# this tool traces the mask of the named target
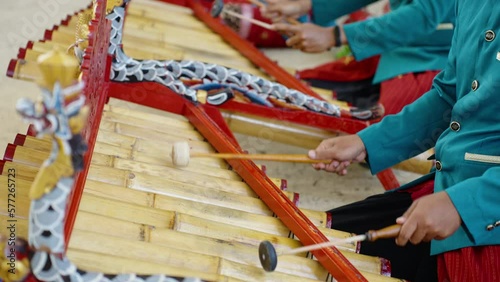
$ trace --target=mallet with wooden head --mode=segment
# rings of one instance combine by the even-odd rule
[[[278,254],[270,241],[262,241],[259,246],[259,259],[264,270],[271,272],[276,269],[278,261],[278,256],[283,255],[289,255],[316,250],[343,244],[365,241],[374,241],[385,238],[395,238],[399,233],[402,225],[395,224],[379,230],[370,230],[364,234],[342,239],[301,247],[279,253]]]
[[[217,17],[223,12],[227,12],[224,8],[224,0],[215,0],[212,6],[211,13],[212,17]],[[251,22],[257,25],[260,25],[260,23],[265,24],[264,28],[272,26],[268,24],[260,21],[256,21],[259,23],[255,23],[253,19],[248,18],[236,13],[232,12],[233,13],[227,13],[229,14],[242,19],[247,20],[252,20],[249,22]],[[265,8],[266,4],[258,0],[249,0],[247,1],[261,8]],[[301,24],[299,21],[293,18],[290,17],[285,20],[290,24],[296,25],[297,24]]]
[[[307,155],[303,154],[239,154],[217,153],[211,153],[191,152],[189,144],[186,142],[178,142],[173,144],[171,158],[172,156],[172,163],[176,166],[183,167],[188,166],[190,158],[197,157],[204,157],[228,159],[264,160],[284,162],[311,163],[330,163],[332,160],[320,160],[310,159]]]

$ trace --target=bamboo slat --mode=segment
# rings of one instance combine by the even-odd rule
[[[12,158],[16,160],[16,162],[32,166],[39,167],[48,157],[50,153],[49,151],[41,151],[32,149],[22,146],[17,146]]]
[[[7,161],[8,162],[4,162],[3,169],[4,173],[10,169],[14,169],[16,172],[16,180],[25,180],[32,181],[35,177],[38,172],[39,168],[39,166],[32,166],[20,163]]]
[[[75,228],[85,228],[88,232],[94,228],[97,233],[115,236],[122,230],[128,230],[128,233],[138,234],[139,241],[149,241],[152,235],[147,235],[148,231],[152,233],[157,232],[167,232],[163,226],[158,225],[147,225],[152,223],[147,221],[147,212],[141,211],[134,209],[134,213],[136,217],[126,216],[117,217],[113,215],[122,213],[120,212],[115,213],[111,216],[105,213],[107,219],[101,223],[106,223],[106,228],[100,228],[97,226],[89,228],[85,223],[85,219],[89,223],[95,220],[101,220],[102,214],[107,210],[110,210],[121,205],[112,200],[104,201],[100,200],[98,204],[104,204],[105,210],[100,210],[94,211],[99,215],[91,215],[84,205],[82,212],[83,222],[80,222],[80,214]],[[223,223],[219,224],[180,213],[177,213],[176,220],[174,228],[178,231],[186,232],[197,227],[204,229],[203,222],[207,223],[212,231],[203,231],[187,232],[190,234],[196,233],[197,235],[216,239],[220,244],[221,240],[218,235],[215,234],[212,228],[216,228],[218,233],[223,233],[231,232],[236,233],[231,241],[230,247],[234,244],[233,240],[240,241],[246,246],[251,238],[259,235],[268,238],[267,234],[256,232],[239,227],[237,235],[233,226]],[[353,262],[370,271],[379,271],[380,263],[376,258],[363,256],[354,254],[351,258]],[[293,248],[298,243],[293,240],[280,237],[274,237],[274,240],[278,245]],[[174,232],[167,236],[161,236],[170,240],[179,241],[184,241],[186,234],[181,234]],[[251,254],[248,258],[253,258],[255,265],[257,258],[255,248],[251,248]],[[198,246],[200,242],[196,245],[190,245],[191,250],[198,250],[193,246]],[[125,220],[134,221],[134,225],[124,222]],[[100,237],[93,235],[94,240]],[[96,240],[102,244],[104,240]],[[88,250],[87,246],[83,245],[85,250]],[[123,244],[119,244],[121,248],[124,248]],[[138,224],[147,224],[143,227]],[[201,248],[207,247],[204,243]],[[146,213],[142,217],[140,213]],[[74,238],[71,243],[74,244]],[[77,243],[76,245],[83,246]],[[123,235],[118,236],[123,237]]]
[[[252,115],[244,114],[228,111],[221,111],[231,130],[236,133],[263,138],[273,141],[305,148],[315,148],[321,141],[338,135],[337,133],[328,131],[277,120],[268,119]]]
[[[160,273],[173,276],[198,277],[210,281],[220,281],[221,277],[217,274],[200,272],[190,269],[180,269],[169,265],[152,263],[148,261],[140,260],[133,258],[124,258],[120,256],[113,256],[105,254],[81,251],[75,248],[70,248],[67,253],[68,257],[74,262],[77,262],[80,268],[90,271],[105,271],[108,273],[127,273],[150,274]]]

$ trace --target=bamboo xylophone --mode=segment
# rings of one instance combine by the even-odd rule
[[[253,281],[290,279],[294,281],[323,280],[329,276],[316,261],[306,258],[304,254],[282,257],[277,273],[269,274],[260,269],[256,250],[260,240],[271,240],[282,251],[300,246],[300,242],[289,236],[290,232],[240,179],[235,173],[217,159],[193,160],[187,175],[185,169],[173,168],[168,157],[160,153],[169,151],[168,145],[156,151],[154,146],[147,146],[162,136],[161,140],[189,140],[208,151],[214,151],[207,142],[193,140],[199,134],[178,116],[155,116],[109,106],[103,116],[82,200],[68,250],[69,257],[79,266],[96,271],[137,271],[144,273],[165,272],[172,275],[196,275],[209,280],[221,280],[225,276],[246,281]],[[42,161],[47,157],[50,146],[48,140],[19,135],[16,142],[6,150],[3,172],[14,167],[19,173],[18,187],[19,207],[17,214],[24,230],[28,208],[27,193],[29,185]],[[369,277],[376,277],[374,273],[380,273],[383,264],[379,259],[356,254],[356,245],[343,246],[343,254]],[[348,233],[327,229],[325,213],[303,210],[320,228],[331,240],[348,237]],[[134,123],[147,123],[152,134],[141,135],[140,131],[118,129]],[[111,258],[118,264],[103,263]],[[5,176],[1,176],[0,181],[6,181]]]

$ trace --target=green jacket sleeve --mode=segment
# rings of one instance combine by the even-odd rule
[[[500,167],[496,166],[487,170],[482,176],[468,179],[458,183],[444,190],[447,192],[460,215],[464,226],[466,226],[466,231],[473,239],[475,244],[480,245],[490,242],[493,236],[498,236],[498,232],[486,232],[486,226],[493,225],[496,221],[500,221],[500,189]]]
[[[382,121],[363,130],[358,133],[366,148],[371,171],[374,174],[405,160],[417,155],[435,146],[436,141],[444,130],[449,126],[451,110],[456,101],[456,74],[455,70],[456,62],[456,57],[452,46],[446,68],[437,75],[433,83],[432,89],[413,103],[406,106],[399,114],[386,116]]]
[[[334,20],[344,15],[346,15],[372,3],[378,0],[312,0],[312,16],[314,23],[323,26],[328,24]]]
[[[344,28],[349,45],[352,52],[356,59],[360,60],[389,51],[402,46],[406,46],[417,40],[435,33],[439,24],[445,21],[450,22],[454,21],[453,11],[454,1],[450,0],[431,1],[427,0],[415,0],[411,4],[405,5],[383,16],[345,25]]]

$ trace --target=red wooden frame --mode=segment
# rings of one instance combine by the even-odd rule
[[[89,28],[89,46],[85,49],[84,61],[81,67],[83,81],[85,82],[84,93],[87,98],[87,104],[90,105],[90,112],[86,127],[82,133],[88,145],[88,150],[84,158],[85,167],[77,176],[72,194],[68,202],[68,210],[66,218],[64,233],[67,247],[72,232],[86,180],[91,160],[104,106],[108,98],[107,95],[109,84],[109,75],[111,62],[111,58],[107,56],[107,51],[109,44],[109,36],[111,28],[110,22],[105,19],[106,13],[106,6],[102,1],[98,1],[98,5],[95,15],[95,19],[91,21]]]

